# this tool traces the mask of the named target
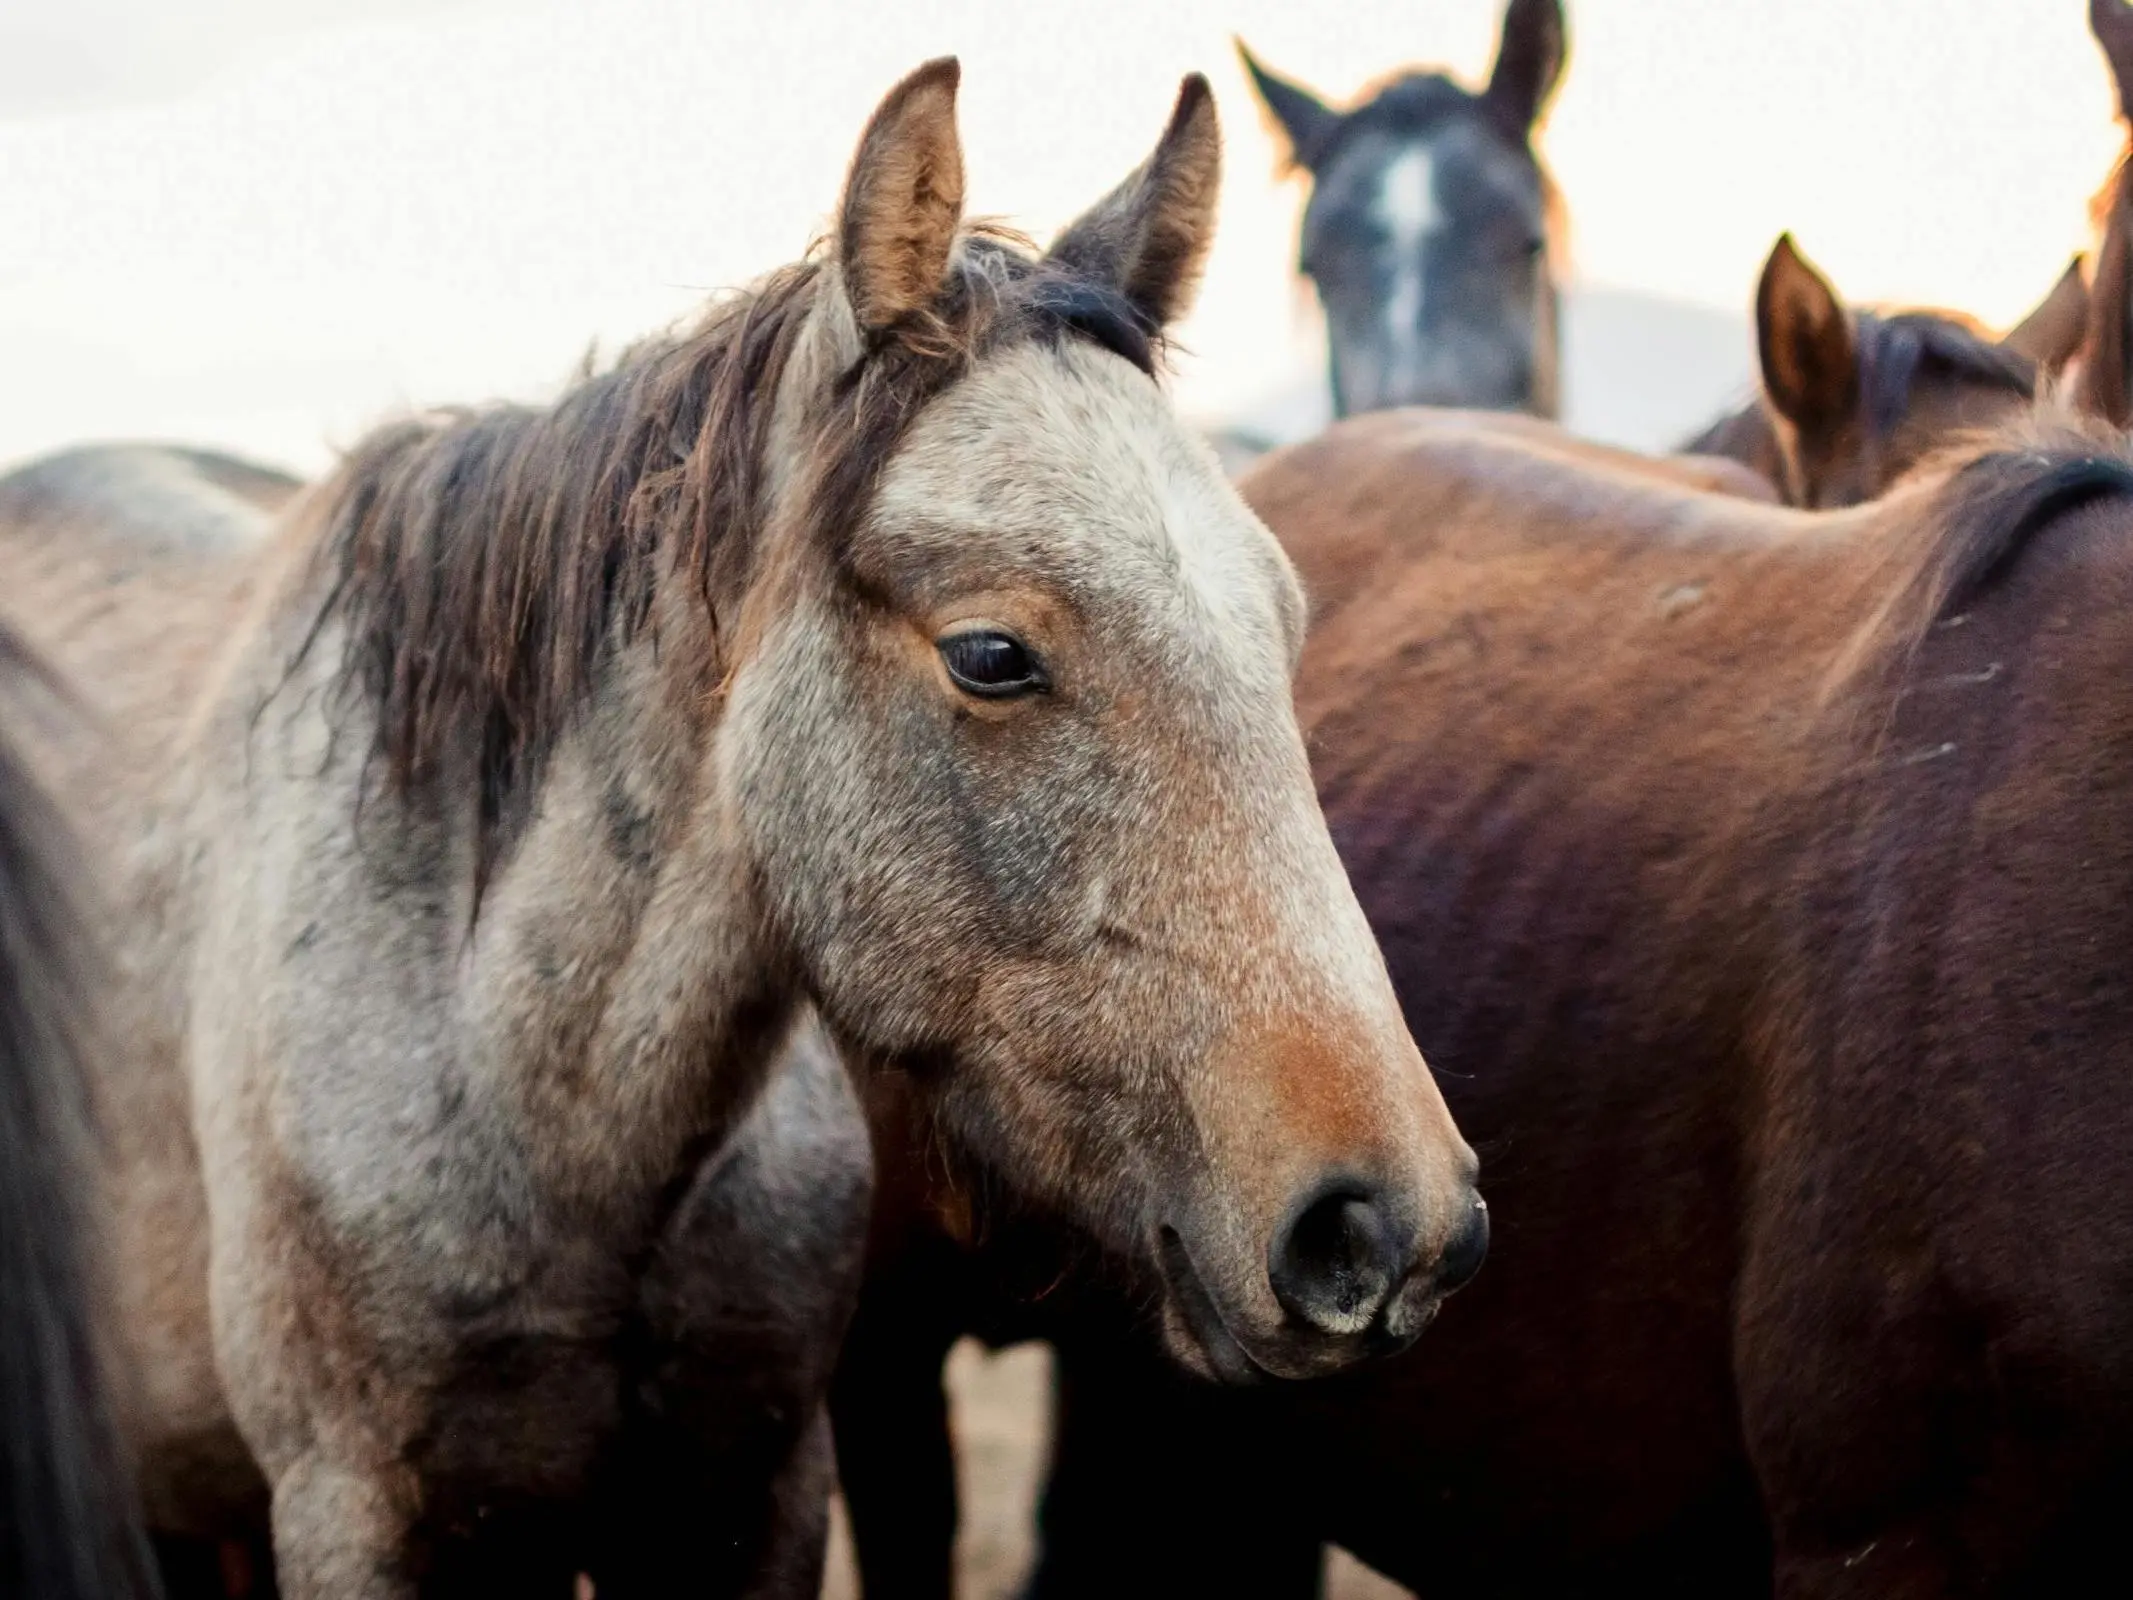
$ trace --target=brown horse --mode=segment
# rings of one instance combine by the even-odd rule
[[[786,269],[539,410],[492,408],[383,429],[263,533],[257,506],[199,462],[155,452],[79,452],[0,483],[0,593],[125,735],[113,756],[55,741],[44,757],[74,817],[121,872],[119,1033],[101,1084],[120,1116],[110,1172],[145,1484],[166,1527],[242,1527],[269,1503],[280,1585],[292,1597],[562,1591],[583,1570],[606,1596],[670,1589],[811,1595],[818,1581],[828,1468],[820,1402],[855,1280],[867,1174],[856,1109],[834,1072],[753,1143],[810,1053],[783,1049],[808,1003],[850,1060],[905,1075],[948,1146],[1072,1218],[1153,1276],[1177,1357],[1221,1378],[1325,1373],[1410,1342],[1485,1248],[1472,1164],[1416,1051],[1317,807],[1290,697],[1303,605],[1286,558],[1169,410],[1153,373],[1209,245],[1219,146],[1207,85],[1191,78],[1152,158],[1042,255],[964,223],[952,60],[899,84],[862,134],[828,254]]]
[[[108,1397],[96,1224],[89,1205],[92,1123],[82,1067],[96,1037],[82,864],[61,819],[19,752],[13,713],[30,711],[52,685],[11,630],[0,632],[0,775],[0,1419],[0,1593],[50,1600],[143,1600],[153,1592],[139,1512]],[[73,719],[75,708],[52,705],[44,713]]]
[[[2087,297],[2077,257],[2045,298],[2013,331],[1995,342],[1968,319],[1952,313],[1918,310],[1883,313],[1849,308],[1786,234],[1774,246],[1759,280],[1755,308],[1760,393],[1754,402],[1719,419],[1683,447],[1688,452],[1724,456],[1749,466],[1778,488],[1786,504],[1830,509],[1873,499],[1918,463],[1963,433],[1991,427],[2026,410],[2040,382],[2060,372],[2073,356],[2087,325]]]

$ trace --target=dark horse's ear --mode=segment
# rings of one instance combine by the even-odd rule
[[[2133,4],[2126,0],[2090,0],[2089,11],[2090,28],[2109,64],[2117,91],[2119,116],[2133,124]]]
[[[2113,179],[2103,241],[2097,256],[2094,284],[2090,295],[2088,324],[2070,388],[2070,398],[2076,406],[2121,429],[2133,425],[2133,161],[2124,162]]]
[[[1774,410],[1806,435],[1822,435],[1846,422],[1856,406],[1858,389],[1855,343],[1850,315],[1826,279],[1798,251],[1789,233],[1780,236],[1764,267],[1756,298],[1757,340],[1763,387]]]
[[[1287,162],[1308,171],[1332,144],[1332,135],[1342,122],[1342,114],[1329,107],[1309,90],[1266,69],[1239,37],[1234,41],[1247,75],[1287,146]]]
[[[965,171],[954,116],[960,64],[951,56],[923,64],[892,89],[868,121],[848,176],[836,229],[836,256],[853,312],[861,329],[875,332],[933,304],[944,284],[962,219]]]
[[[2088,324],[2089,294],[2082,275],[2083,257],[2077,253],[2047,296],[2014,328],[1999,341],[2002,347],[2035,363],[2042,372],[2057,373],[2081,345]]]
[[[1220,182],[1220,133],[1211,89],[1204,75],[1192,74],[1184,80],[1171,119],[1151,156],[1113,192],[1065,230],[1051,248],[1050,257],[1083,275],[1118,288],[1155,329],[1168,325],[1187,310],[1212,243]]]
[[[1498,52],[1484,99],[1507,124],[1523,134],[1537,123],[1561,77],[1567,53],[1566,24],[1559,0],[1509,0],[1504,14]]]

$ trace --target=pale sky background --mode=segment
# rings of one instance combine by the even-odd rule
[[[1273,178],[1274,155],[1228,41],[1240,32],[1269,63],[1338,100],[1401,64],[1439,63],[1472,80],[1487,71],[1500,1],[1080,0],[1076,3],[865,0],[0,0],[0,462],[87,437],[154,436],[225,446],[311,472],[380,416],[421,403],[551,395],[593,341],[607,351],[799,252],[827,217],[863,117],[896,76],[931,54],[963,58],[962,119],[974,205],[1044,235],[1117,181],[1154,141],[1185,70],[1212,75],[1230,142],[1223,227],[1201,308],[1182,335],[1181,403],[1202,418],[1254,413],[1318,368],[1317,327],[1290,269],[1301,190]],[[1744,309],[1768,245],[1786,227],[1854,300],[1956,305],[2000,326],[2018,317],[2088,239],[2087,205],[2120,146],[2107,78],[2077,0],[1572,0],[1572,65],[1542,143],[1574,216],[1577,303],[1569,378],[1573,420],[1596,432],[1653,444],[1701,417],[1747,373]]]

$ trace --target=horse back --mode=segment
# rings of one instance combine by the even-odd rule
[[[229,458],[159,446],[121,445],[78,449],[27,464],[0,481],[0,611],[57,664],[107,730],[123,729],[123,739],[105,743],[100,754],[152,759],[167,755],[204,680],[240,625],[274,512],[297,492],[294,480]],[[90,774],[72,770],[61,775],[62,788],[78,787]]]

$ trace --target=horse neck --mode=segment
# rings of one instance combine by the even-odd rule
[[[668,584],[652,626],[616,653],[543,778],[536,809],[482,904],[467,979],[488,1036],[479,1042],[497,1102],[535,1136],[549,1185],[596,1202],[635,1191],[658,1193],[701,1149],[716,1145],[753,1098],[798,1001],[794,969],[768,926],[717,779],[719,721],[710,624],[679,579]]]
[[[370,707],[340,680],[340,640],[329,632],[297,654],[321,581],[299,566],[195,742],[185,822],[173,842],[187,861],[184,967],[223,994],[246,993],[275,1049],[253,1055],[246,1040],[211,1039],[190,1069],[215,1102],[235,1106],[277,1084],[325,1126],[367,1128],[374,1103],[448,1108],[415,1132],[461,1189],[508,1172],[536,1212],[611,1240],[643,1239],[686,1172],[736,1125],[764,1078],[797,1001],[797,985],[761,913],[716,781],[719,720],[710,621],[686,572],[667,579],[647,621],[607,652],[519,810],[476,904],[478,778],[473,752],[460,749],[410,792],[392,791],[371,748]],[[321,1070],[320,1061],[364,1061],[362,1074]]]

